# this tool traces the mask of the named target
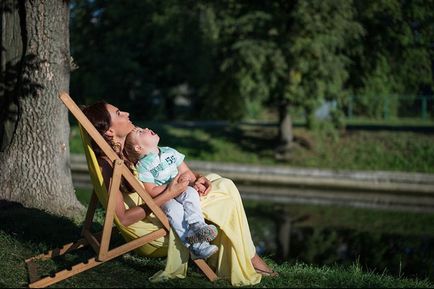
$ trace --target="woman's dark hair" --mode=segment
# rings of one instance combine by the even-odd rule
[[[82,107],[83,112],[89,120],[95,127],[100,134],[112,148],[115,148],[115,143],[114,145],[113,139],[105,134],[111,125],[111,117],[106,107],[107,103],[103,101],[99,101],[91,105]],[[98,145],[97,146],[92,138],[92,147],[97,157],[101,157],[105,155]]]
[[[103,101],[99,101],[91,105],[83,107],[82,110],[86,116],[95,127],[100,134],[113,149],[116,153],[126,164],[132,171],[133,169],[133,164],[126,158],[121,150],[121,145],[114,142],[112,137],[106,135],[107,130],[111,127],[111,117],[109,112],[107,109],[107,103]],[[98,145],[97,145],[92,138],[92,147],[97,157],[101,157],[105,156],[105,155]]]

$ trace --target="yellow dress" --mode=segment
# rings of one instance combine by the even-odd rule
[[[252,285],[259,283],[262,276],[256,272],[251,263],[251,259],[255,254],[255,248],[251,238],[250,231],[241,198],[238,190],[232,181],[214,174],[210,174],[206,177],[212,182],[212,188],[208,195],[201,198],[202,211],[205,218],[219,227],[219,235],[212,243],[219,247],[218,253],[209,258],[208,262],[216,272],[218,277],[230,280],[231,284],[235,286]],[[185,278],[187,271],[187,265],[189,258],[189,251],[181,242],[170,229],[169,237],[162,237],[136,249],[139,254],[148,257],[158,257],[167,256],[166,266],[164,270],[158,272],[151,277],[151,281],[161,281],[172,278]],[[90,137],[80,129],[91,179],[95,191],[101,204],[106,208],[108,196],[99,164],[91,146]],[[132,240],[156,230],[163,226],[154,215],[150,214],[147,218],[127,227],[123,226],[115,215],[114,222],[126,241]],[[124,194],[125,208],[141,205],[143,201],[136,192],[131,194]]]
[[[249,227],[240,195],[238,190],[232,181],[214,174],[210,174],[206,177],[212,182],[212,188],[208,195],[201,198],[202,211],[206,220],[216,224],[219,228],[219,235],[212,243],[219,247],[219,252],[208,259],[208,264],[215,270],[218,277],[229,280],[233,286],[255,285],[261,281],[261,275],[257,273],[251,264],[251,260],[255,254],[255,247],[252,241]],[[137,249],[138,254],[149,257],[156,257],[167,256],[167,261],[165,269],[154,274],[150,280],[154,282],[162,281],[173,278],[182,278],[186,276],[189,252],[171,230],[168,238],[163,237]],[[161,227],[160,223],[152,214],[145,219],[127,227],[119,226],[123,227],[120,231],[127,240],[137,238]],[[126,208],[142,204],[142,199],[136,194],[131,194],[125,197]]]

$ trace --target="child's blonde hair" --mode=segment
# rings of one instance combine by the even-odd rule
[[[135,150],[135,145],[137,144],[136,135],[135,136],[136,129],[133,129],[132,131],[128,133],[125,140],[124,151],[125,156],[129,159],[128,160],[134,164],[138,162],[141,157],[140,153]]]

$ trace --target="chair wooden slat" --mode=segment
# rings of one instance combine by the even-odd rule
[[[45,287],[66,279],[121,255],[136,249],[152,241],[167,235],[170,228],[168,220],[165,214],[155,203],[152,198],[145,190],[143,186],[136,178],[108,144],[67,93],[61,92],[59,97],[78,122],[88,164],[89,172],[94,188],[82,230],[82,238],[75,242],[67,244],[59,248],[52,250],[47,253],[32,257],[26,260],[30,281],[29,288],[38,288]],[[115,214],[116,191],[120,189],[120,184],[123,177],[127,181],[160,221],[163,227],[144,236],[134,238],[130,241],[110,249],[110,242],[113,228],[117,228],[122,232],[126,233],[125,227],[120,223]],[[51,276],[37,278],[37,271],[36,260],[45,260],[65,254],[90,244],[97,255],[68,269],[60,271]],[[107,192],[95,155],[91,146],[91,139],[95,142],[113,164],[113,176]],[[90,231],[98,201],[106,210],[106,214],[102,233],[95,234]],[[204,260],[193,260],[211,281],[217,280],[217,276],[211,269]]]

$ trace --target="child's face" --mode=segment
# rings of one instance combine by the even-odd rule
[[[134,142],[134,146],[140,150],[139,152],[143,154],[147,154],[151,151],[155,149],[158,145],[160,138],[156,133],[151,130],[147,128],[144,129],[139,127],[136,127],[133,131],[134,136],[133,140]]]

